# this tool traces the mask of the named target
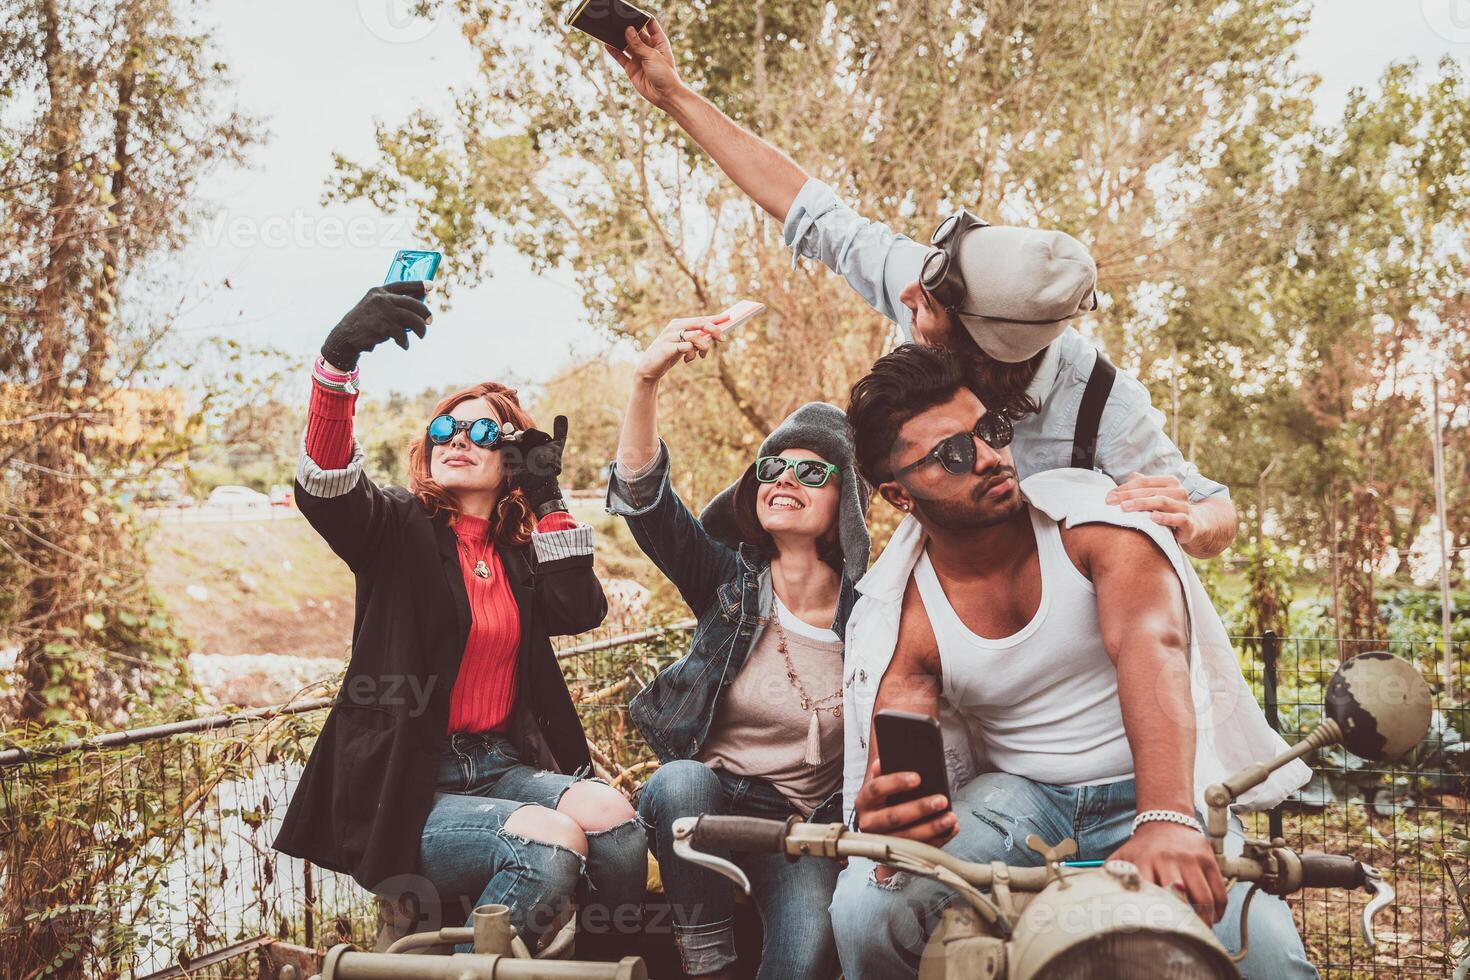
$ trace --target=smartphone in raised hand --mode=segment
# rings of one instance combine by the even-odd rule
[[[716,315],[710,319],[711,327],[719,331],[721,339],[728,337],[735,329],[758,316],[766,311],[766,305],[753,301],[743,300],[736,303],[721,313]]]
[[[425,250],[398,250],[394,256],[384,283],[419,280],[433,280],[442,259],[441,252]]]
[[[629,26],[641,31],[651,18],[649,13],[623,0],[580,0],[566,22],[567,26],[577,29],[621,51],[626,47],[626,30]]]

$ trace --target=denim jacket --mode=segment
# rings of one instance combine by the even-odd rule
[[[668,447],[661,442],[659,456],[650,467],[625,480],[616,465],[610,467],[606,511],[624,517],[637,543],[678,590],[698,621],[690,648],[682,658],[659,673],[650,685],[633,698],[629,710],[635,724],[662,762],[695,757],[706,740],[724,690],[738,675],[772,612],[773,596],[769,561],[748,544],[735,549],[713,538],[672,489]],[[833,630],[842,637],[857,594],[847,575],[843,575]],[[813,819],[840,800],[840,788],[814,812]]]

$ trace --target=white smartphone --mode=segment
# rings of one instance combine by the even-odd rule
[[[711,318],[711,325],[719,330],[721,337],[728,337],[733,330],[766,311],[766,305],[753,301],[743,300],[736,303],[721,313]]]

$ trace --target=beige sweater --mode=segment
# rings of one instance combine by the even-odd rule
[[[839,787],[842,766],[843,732],[841,720],[830,709],[841,704],[841,698],[828,699],[818,712],[821,762],[813,766],[805,761],[812,712],[802,709],[799,692],[786,675],[785,661],[779,650],[779,632],[772,626],[762,631],[743,668],[724,693],[708,738],[697,758],[706,764],[742,776],[761,777],[771,782],[800,813],[808,815]],[[843,642],[830,631],[817,631],[796,619],[776,602],[791,661],[808,694],[817,701],[841,690]],[[826,634],[826,639],[815,638],[814,633]]]

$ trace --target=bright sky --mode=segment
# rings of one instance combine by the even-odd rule
[[[230,67],[239,109],[265,118],[271,138],[252,154],[252,168],[219,171],[199,191],[217,210],[170,270],[190,290],[177,326],[187,337],[218,333],[299,353],[305,366],[326,334],[367,288],[381,282],[395,248],[416,246],[408,219],[382,215],[366,204],[322,206],[320,200],[335,150],[362,161],[371,160],[374,119],[396,124],[419,106],[445,110],[451,88],[474,76],[473,56],[448,14],[433,23],[405,16],[410,0],[336,0],[308,3],[262,0],[246,3],[213,1],[199,11],[201,21],[214,24],[220,53]],[[601,351],[607,341],[589,326],[569,274],[535,276],[512,250],[501,248],[490,256],[494,277],[478,288],[458,291],[453,309],[435,319],[426,339],[405,352],[389,344],[363,359],[364,385],[371,391],[411,391],[492,377],[545,381],[576,352]],[[1470,0],[1323,0],[1301,50],[1304,67],[1322,76],[1318,114],[1325,120],[1339,112],[1350,87],[1373,85],[1387,62],[1413,56],[1430,65],[1446,54],[1470,63]]]

